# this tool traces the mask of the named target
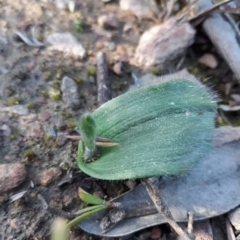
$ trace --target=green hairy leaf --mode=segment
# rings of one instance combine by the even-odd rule
[[[78,164],[81,170],[87,174],[98,179],[115,180],[175,174],[181,174],[191,169],[193,165],[211,149],[214,129],[214,116],[216,109],[216,104],[212,99],[211,95],[203,86],[198,83],[183,79],[177,79],[152,86],[144,87],[124,94],[106,103],[94,111],[91,115],[96,124],[96,136],[108,138],[120,145],[111,147],[98,147],[99,157],[96,161],[89,163],[83,162],[84,148],[82,141],[79,141],[78,154]]]

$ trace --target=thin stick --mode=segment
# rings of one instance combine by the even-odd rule
[[[142,182],[144,185],[150,197],[159,213],[163,213],[164,216],[166,221],[174,230],[179,236],[181,239],[182,240],[192,240],[190,236],[187,235],[179,225],[175,222],[169,209],[161,197],[159,189],[156,182],[157,179],[155,178],[146,178],[148,179],[143,179]]]
[[[100,51],[97,55],[97,76],[98,94],[98,105],[100,106],[104,103],[108,101],[109,97],[109,93],[107,84],[108,74],[108,66],[107,61],[106,54]]]

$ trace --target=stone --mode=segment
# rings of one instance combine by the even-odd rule
[[[20,105],[13,105],[15,106],[4,107],[0,108],[0,112],[9,112],[20,115],[27,115],[29,113],[28,108],[24,107],[26,106]]]
[[[78,87],[75,81],[72,79],[66,76],[64,76],[62,80],[61,87],[62,94],[62,98],[65,104],[69,107],[73,109],[77,109],[79,107],[80,103],[80,99],[78,91]]]
[[[47,36],[46,41],[50,46],[49,45],[48,50],[53,51],[57,51],[62,52],[65,56],[70,57],[68,56],[73,57],[79,59],[83,59],[86,55],[86,51],[82,45],[82,44],[78,42],[78,41],[72,34],[67,32],[62,32],[64,33],[54,33]]]
[[[207,53],[205,53],[205,54],[201,56],[198,60],[198,62],[212,69],[214,69],[218,66],[218,62],[216,58],[213,54]]]
[[[111,51],[114,51],[116,48],[116,44],[115,43],[111,41],[112,42],[106,42],[106,44],[107,48]]]
[[[56,180],[60,177],[61,173],[61,170],[60,169],[55,167],[52,167],[43,171],[39,174],[39,180],[42,186],[46,187],[47,186],[52,182],[55,180]]]
[[[168,63],[173,60],[177,57],[181,56],[186,50],[194,41],[195,33],[196,32],[188,22],[178,25],[175,18],[171,18],[159,25],[157,25],[144,32],[141,37],[135,52],[135,57],[136,62],[142,66],[147,67],[158,65],[164,67]]]
[[[155,14],[155,15],[159,14],[159,10],[154,1],[151,1],[152,6],[148,3],[150,3],[150,1],[142,0],[120,0],[120,9],[131,12],[136,16],[139,18],[152,18],[153,15]]]
[[[38,114],[38,120],[43,121],[47,121],[51,116],[49,112],[48,111],[44,111]]]
[[[8,136],[10,136],[12,131],[11,132],[11,128],[6,124],[3,124],[1,128],[1,129],[3,132],[4,136],[10,137]]]
[[[120,27],[120,23],[116,15],[112,13],[110,13],[108,14],[102,15],[98,17],[98,25],[103,28],[107,28],[105,29],[111,28],[116,29]]]
[[[116,63],[115,63],[113,67],[114,74],[115,72],[117,75],[121,75],[122,73],[122,67],[123,65],[121,61],[120,61]]]
[[[58,145],[58,146],[62,146],[66,143],[67,139],[66,137],[66,133],[58,132],[56,141]]]
[[[25,166],[19,163],[13,163],[11,164],[0,164],[0,193],[3,193],[8,191],[18,186],[25,180],[26,176],[26,171]]]

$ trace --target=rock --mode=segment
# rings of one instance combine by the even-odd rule
[[[123,10],[129,11],[139,18],[152,18],[153,14],[156,14],[156,16],[159,12],[158,8],[153,0],[151,3],[154,6],[150,6],[149,3],[150,1],[142,0],[120,0],[120,8]]]
[[[117,75],[121,75],[122,73],[122,65],[123,65],[121,61],[120,61],[116,63],[115,63],[113,67],[114,74],[115,72]]]
[[[65,9],[68,8],[70,12],[74,12],[75,8],[75,1],[71,0],[55,0],[53,1],[57,8],[61,9]]]
[[[212,69],[214,69],[218,66],[218,62],[216,58],[213,54],[206,53],[198,59],[198,62],[205,65],[206,66]]]
[[[89,76],[88,81],[93,84],[95,84],[96,81],[94,77],[93,76]]]
[[[62,146],[66,143],[67,139],[66,137],[66,133],[64,133],[58,132],[56,141],[58,145],[58,146]]]
[[[60,169],[55,167],[51,167],[51,168],[45,170],[39,174],[39,178],[41,185],[45,187],[49,185],[49,184],[55,180],[56,180],[60,177],[61,173],[61,170]]]
[[[114,51],[116,48],[116,44],[113,42],[106,42],[106,46],[110,51]]]
[[[5,54],[8,48],[8,41],[6,37],[0,34],[0,52]]]
[[[3,132],[4,136],[8,136],[7,137],[11,135],[11,131],[12,132],[10,127],[6,124],[3,124],[1,128],[1,129]]]
[[[125,180],[125,184],[131,191],[137,184],[134,180],[130,179],[126,181]]]
[[[130,31],[133,27],[131,24],[127,23],[123,26],[123,32],[125,33]]]
[[[237,231],[240,231],[240,207],[239,207],[235,209],[228,214],[228,216],[229,220],[234,227]]]
[[[122,45],[118,45],[116,49],[116,52],[118,56],[121,61],[127,61],[128,59],[128,54],[126,48]]]
[[[15,163],[11,164],[0,164],[0,193],[6,192],[18,186],[25,180],[26,176],[26,171],[25,166],[19,163]]]
[[[65,54],[65,56],[69,56],[74,57],[78,59],[83,59],[86,55],[86,51],[83,47],[77,40],[73,35],[67,32],[62,32],[64,33],[54,33],[47,36],[46,41],[48,44],[53,45],[48,47],[48,48],[51,52],[53,50],[61,52]]]
[[[77,109],[79,107],[80,103],[80,99],[78,91],[78,88],[76,82],[70,78],[66,76],[64,76],[62,80],[61,87],[62,94],[62,98],[66,105],[71,108],[73,109]]]
[[[43,122],[48,120],[51,116],[49,112],[48,111],[44,111],[38,114],[38,120],[43,121]]]
[[[26,131],[26,133],[25,133],[27,138],[39,138],[43,136],[43,132],[40,124],[38,121],[33,121],[35,122],[30,122],[32,123],[28,124]]]
[[[120,27],[120,23],[117,17],[117,16],[112,13],[108,13],[110,14],[103,15],[98,17],[98,24],[100,27],[108,29],[108,28],[112,29],[116,29]]]
[[[195,31],[189,23],[184,23],[180,25],[176,24],[176,18],[171,18],[162,24],[155,26],[144,32],[139,41],[135,54],[135,59],[141,66],[149,67],[154,65],[158,65],[165,66],[169,61],[173,60],[180,55],[183,54],[187,47],[191,45],[194,41]]]
[[[109,31],[98,27],[99,28],[95,28],[94,31],[97,35],[105,38],[110,40],[113,36],[113,33]]]
[[[0,108],[0,112],[11,112],[15,114],[22,115],[27,115],[29,113],[28,108],[24,107],[26,106],[20,105],[13,105],[15,106],[4,107]]]

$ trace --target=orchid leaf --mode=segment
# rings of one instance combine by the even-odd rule
[[[107,138],[120,145],[107,148],[98,146],[99,158],[95,161],[88,163],[84,163],[84,146],[82,141],[79,141],[78,154],[78,164],[81,170],[92,177],[100,179],[113,180],[140,178],[154,176],[181,174],[191,169],[197,162],[201,158],[207,154],[211,149],[214,130],[214,117],[216,109],[216,105],[212,98],[211,93],[207,91],[205,87],[198,83],[183,79],[177,79],[161,83],[157,85],[145,87],[126,93],[109,101],[94,111],[91,115],[96,127],[96,136]]]

